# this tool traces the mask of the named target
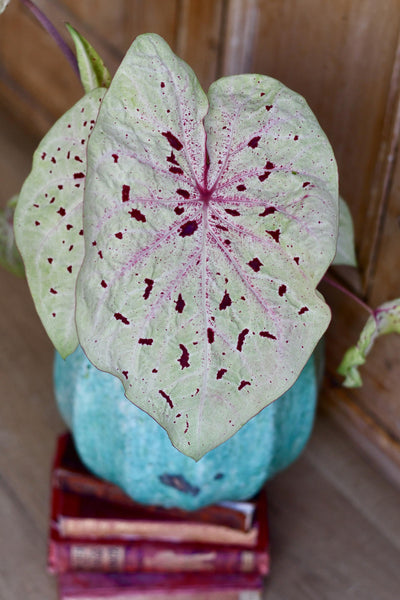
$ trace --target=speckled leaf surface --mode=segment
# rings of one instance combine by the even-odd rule
[[[273,79],[255,74],[224,78],[212,85],[207,98],[190,67],[178,59],[160,37],[150,34],[137,38],[118,70],[106,96],[88,146],[89,165],[85,201],[85,259],[78,279],[77,322],[80,341],[91,362],[121,378],[128,397],[166,428],[172,442],[181,451],[197,459],[236,432],[248,420],[292,385],[328,324],[331,313],[315,288],[335,254],[337,230],[337,170],[330,145],[304,100]]]
[[[94,125],[105,90],[98,89],[85,96],[56,123],[42,141],[34,155],[32,170],[23,186],[18,200],[14,221],[16,241],[24,262],[29,286],[39,315],[51,340],[62,356],[68,356],[77,346],[78,342],[75,323],[75,289],[77,274],[82,263],[84,250],[82,209],[86,170],[86,152],[87,140]]]

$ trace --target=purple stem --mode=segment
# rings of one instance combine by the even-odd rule
[[[30,0],[21,0],[21,3],[25,5],[31,12],[44,28],[53,38],[71,65],[76,74],[80,77],[77,60],[74,54],[57,30],[45,14]]]
[[[375,317],[374,311],[362,300],[348,289],[329,277],[325,275],[322,280],[339,290],[345,294],[365,309],[371,316]]]

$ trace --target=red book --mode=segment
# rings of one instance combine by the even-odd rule
[[[167,514],[163,518],[158,514],[143,516],[138,516],[137,511],[125,505],[116,505],[110,501],[99,498],[92,498],[72,492],[66,492],[54,487],[53,496],[53,525],[63,538],[83,538],[99,540],[105,539],[167,541],[172,542],[188,542],[210,544],[236,545],[251,548],[256,545],[258,537],[258,525],[257,521],[249,531],[234,529],[218,523],[208,523],[186,520],[176,520]]]
[[[111,572],[184,572],[259,573],[265,576],[269,570],[269,554],[266,498],[264,490],[259,496],[257,509],[258,524],[256,545],[250,548],[229,544],[204,543],[144,540],[80,538],[63,537],[57,527],[58,517],[58,498],[66,493],[53,487],[52,517],[49,540],[48,567],[51,572],[60,573],[76,570]]]
[[[78,573],[69,573],[59,576],[59,586],[60,600],[95,600],[99,598],[106,598],[114,600],[163,600],[167,598],[175,598],[179,600],[261,600],[263,580],[259,575],[232,575],[226,576],[214,574],[206,577],[200,574],[148,574],[144,573],[126,574]]]
[[[158,506],[151,506],[143,505],[134,501],[117,486],[93,475],[84,465],[77,454],[71,434],[67,433],[59,436],[52,472],[52,486],[65,491],[74,492],[80,495],[100,498],[130,508],[135,519],[144,518],[183,521],[214,524],[244,531],[248,531],[252,527],[256,505],[253,500],[242,502],[225,502],[216,504],[194,511],[187,511],[175,508],[169,509]]]

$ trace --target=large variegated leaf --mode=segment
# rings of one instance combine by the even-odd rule
[[[77,284],[77,322],[80,341],[90,360],[100,368],[121,378],[128,397],[165,427],[175,447],[196,459],[235,433],[243,424],[292,385],[328,324],[331,313],[315,288],[335,254],[337,230],[337,172],[331,147],[304,99],[275,80],[258,74],[223,78],[212,85],[207,98],[191,69],[174,55],[162,39],[152,34],[138,37],[122,63],[105,98],[88,147],[88,171],[84,213],[86,254]]]
[[[34,155],[32,170],[22,188],[17,205],[14,222],[16,241],[24,261],[27,279],[39,315],[51,340],[61,355],[65,357],[77,347],[78,342],[75,323],[75,288],[77,275],[82,262],[84,250],[83,235],[82,208],[86,171],[86,147],[88,138],[94,125],[105,89],[98,89],[85,96],[56,123],[42,141]]]

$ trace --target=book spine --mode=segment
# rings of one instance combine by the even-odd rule
[[[269,569],[269,558],[266,552],[246,550],[234,548],[204,549],[185,547],[181,545],[165,546],[158,544],[118,544],[80,543],[51,540],[49,546],[48,566],[51,573],[61,573],[72,571],[131,572],[163,572],[244,573],[258,573],[265,576]]]

